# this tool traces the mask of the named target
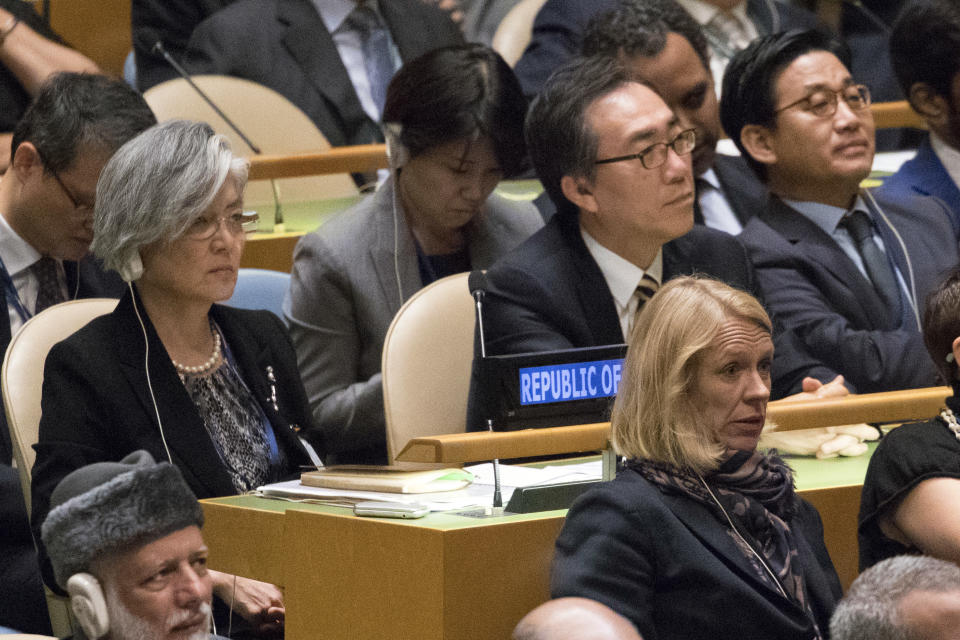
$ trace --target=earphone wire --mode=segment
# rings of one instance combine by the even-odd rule
[[[399,232],[398,209],[397,203],[399,186],[396,162],[391,155],[390,168],[391,178],[393,183],[392,202],[393,220],[394,250],[393,255],[394,269],[399,299],[399,305],[403,305],[404,299],[399,266]]]
[[[729,515],[712,490],[699,473],[697,471],[697,476],[701,483],[707,491],[714,502],[720,509],[731,529],[740,541],[749,549],[772,579],[778,590],[783,597],[790,600],[779,580],[767,563],[751,544],[744,538],[733,522]]]
[[[922,327],[918,310],[916,298],[916,288],[914,271],[911,258],[907,247],[900,233],[877,202],[872,193],[868,190],[864,190],[864,194],[869,200],[873,207],[879,214],[893,233],[897,240],[904,255],[908,272],[909,286],[909,290],[907,293],[908,303],[912,311],[918,328]]]
[[[173,464],[171,454],[168,447],[163,429],[158,407],[152,386],[151,376],[149,370],[149,344],[148,337],[144,322],[142,318],[137,305],[135,292],[132,282],[127,282],[129,288],[130,288],[133,306],[143,334],[145,350],[144,368],[148,389],[153,406],[162,442],[169,462]]]

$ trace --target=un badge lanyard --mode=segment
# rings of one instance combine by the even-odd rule
[[[7,305],[13,306],[24,324],[25,323],[33,316],[24,306],[15,287],[11,276],[8,271],[1,257],[0,260],[0,277],[3,281],[4,292]]]

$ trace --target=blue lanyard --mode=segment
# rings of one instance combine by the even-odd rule
[[[26,323],[33,315],[25,308],[13,283],[12,278],[4,264],[2,258],[0,258],[0,279],[3,279],[4,291],[7,305],[12,305],[20,317],[22,322]]]

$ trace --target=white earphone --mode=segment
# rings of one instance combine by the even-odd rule
[[[69,595],[72,610],[86,636],[92,640],[103,637],[109,631],[109,617],[104,594],[98,579],[89,573],[76,573],[67,580],[67,590]]]
[[[123,281],[129,283],[139,279],[142,275],[144,270],[142,260],[140,255],[137,251],[129,261],[118,269],[118,271]]]

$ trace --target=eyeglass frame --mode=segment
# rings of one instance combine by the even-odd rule
[[[44,157],[41,151],[34,145],[37,154],[46,171],[50,173],[58,184],[76,211],[83,209],[93,211],[95,204],[80,203],[63,181],[56,170],[54,170]]]
[[[774,115],[778,115],[784,111],[797,106],[805,102],[809,102],[811,98],[819,93],[827,93],[833,97],[828,101],[829,109],[829,113],[818,114],[814,112],[811,104],[803,110],[819,118],[829,118],[834,116],[837,111],[841,94],[851,89],[856,89],[863,103],[861,107],[852,106],[845,96],[843,98],[848,107],[855,113],[867,110],[872,103],[872,98],[870,90],[868,86],[864,84],[851,84],[840,90],[834,90],[827,87],[822,87],[798,100],[787,105],[774,110]]]
[[[593,164],[598,165],[607,164],[630,160],[638,159],[644,168],[648,170],[656,169],[666,163],[669,148],[678,156],[682,156],[690,154],[696,146],[696,130],[692,128],[680,132],[673,139],[668,142],[659,142],[649,146],[639,152],[631,154],[603,159],[595,160]],[[663,148],[664,152],[661,161],[652,166],[647,164],[646,157],[659,148]],[[682,152],[678,151],[676,145],[686,137],[692,138],[689,150]]]
[[[203,241],[208,240],[216,235],[224,224],[228,224],[227,229],[233,235],[237,235],[238,231],[245,236],[257,231],[260,217],[256,211],[242,211],[242,212],[221,216],[217,216],[215,220],[211,221],[201,216],[193,220],[183,232],[183,236],[192,240]],[[207,224],[211,224],[211,230],[205,235],[197,235],[191,234],[190,227],[196,224],[203,219]],[[232,219],[235,216],[240,216],[240,230],[235,230],[231,229],[227,221]]]

